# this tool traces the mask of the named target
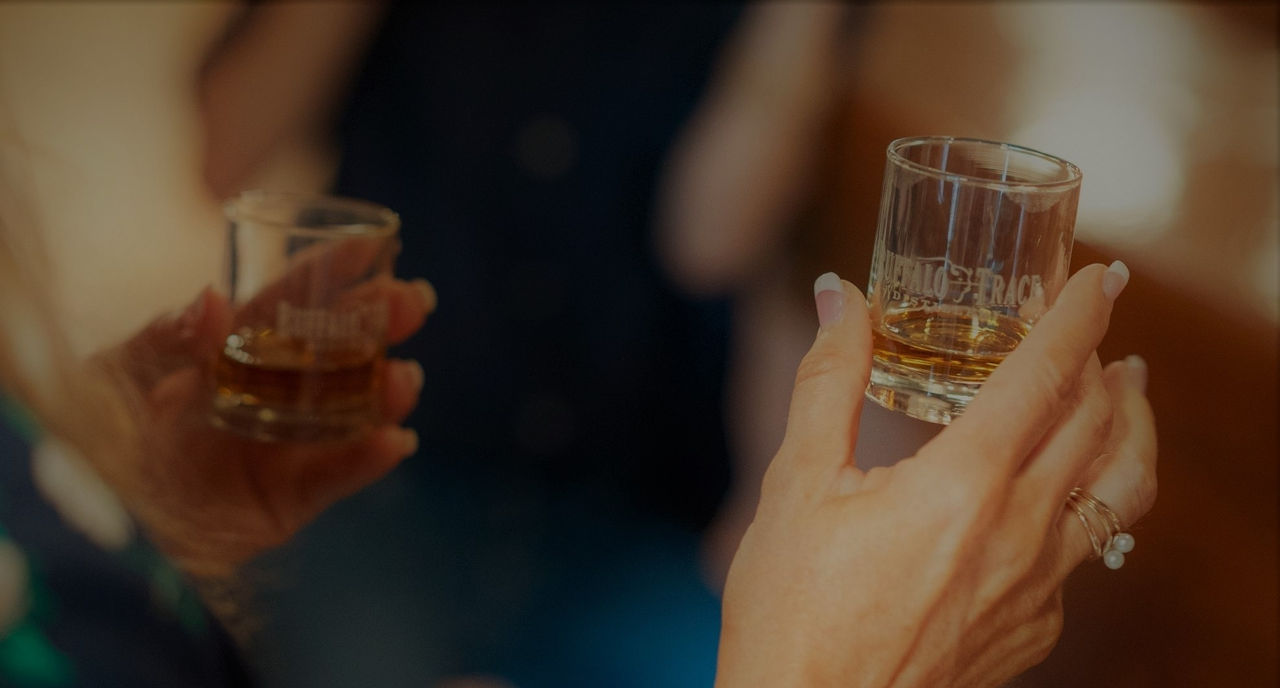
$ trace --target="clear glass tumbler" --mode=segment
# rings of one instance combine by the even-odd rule
[[[348,437],[371,425],[377,414],[380,375],[384,360],[388,313],[387,292],[398,247],[399,217],[387,208],[357,199],[256,192],[246,192],[224,206],[229,221],[226,284],[233,311],[233,327],[214,365],[213,421],[222,427],[263,440],[319,441]]]
[[[927,421],[946,424],[959,415],[977,393],[982,383],[1052,304],[1067,280],[1082,174],[1075,165],[1051,155],[1007,143],[948,137],[917,137],[890,143],[867,298],[873,322],[873,367],[867,395],[881,405]]]

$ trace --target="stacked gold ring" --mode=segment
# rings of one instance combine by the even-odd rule
[[[1076,487],[1071,490],[1066,503],[1071,506],[1088,535],[1096,558],[1102,558],[1105,565],[1110,569],[1118,569],[1123,566],[1126,554],[1135,547],[1135,539],[1131,534],[1124,532],[1119,519],[1115,512],[1095,496],[1082,488]],[[1100,523],[1106,535],[1104,540],[1095,529],[1095,521]]]

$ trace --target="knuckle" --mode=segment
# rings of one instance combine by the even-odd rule
[[[836,352],[825,349],[814,349],[804,356],[797,369],[795,384],[797,388],[813,384],[838,372],[844,368],[843,358]]]
[[[774,458],[766,469],[761,480],[757,509],[761,513],[772,513],[794,507],[798,501],[804,499],[806,484],[800,477],[795,456],[784,448]]]
[[[1100,389],[1095,389],[1086,399],[1083,410],[1092,436],[1097,443],[1101,443],[1109,437],[1113,428],[1114,420],[1114,406],[1110,396]]]
[[[980,503],[990,489],[986,484],[991,481],[980,476],[979,472],[967,470],[948,470],[941,479],[934,467],[946,459],[934,449],[933,444],[923,448],[913,457],[899,462],[893,469],[893,478],[906,489],[923,491],[929,495],[928,508],[944,517],[953,517],[958,513],[973,511],[976,504]]]
[[[1047,606],[1043,621],[1045,625],[1045,634],[1052,642],[1056,642],[1060,636],[1064,627],[1064,610],[1060,595],[1055,594]]]
[[[1037,623],[1035,645],[1035,662],[1038,663],[1046,659],[1051,653],[1060,638],[1064,625],[1064,613],[1060,601],[1050,604]]]
[[[1070,364],[1074,354],[1064,345],[1059,344],[1049,347],[1045,360],[1036,370],[1035,388],[1045,399],[1062,400],[1070,398],[1076,387],[1077,380]]]
[[[937,491],[937,497],[932,509],[939,528],[943,530],[950,530],[967,535],[979,536],[989,530],[998,516],[998,503],[990,498],[993,488],[989,481],[966,477],[955,480]]]
[[[865,489],[877,489],[887,484],[893,476],[893,473],[888,466],[872,466],[864,475],[862,483]],[[909,461],[909,459],[905,459],[902,461]]]
[[[941,487],[935,490],[930,501],[931,510],[935,517],[945,522],[954,522],[957,518],[970,512],[976,490],[972,484],[958,480],[949,482],[945,487]]]
[[[760,497],[761,501],[770,500],[774,499],[784,486],[785,480],[784,475],[785,471],[779,467],[779,461],[776,457],[766,469],[761,482],[760,491]]]

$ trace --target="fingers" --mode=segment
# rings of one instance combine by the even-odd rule
[[[335,306],[339,309],[365,303],[387,303],[388,314],[386,338],[388,344],[399,344],[420,329],[429,315],[436,309],[437,297],[432,285],[422,278],[410,281],[388,278],[381,278],[363,284],[345,293],[336,301]]]
[[[383,415],[389,421],[395,424],[402,423],[416,405],[423,385],[424,375],[421,365],[414,360],[390,360],[385,368],[382,398]]]
[[[387,304],[387,328],[385,339],[388,344],[399,344],[422,328],[426,319],[436,308],[437,296],[433,286],[424,279],[407,281],[385,277],[366,282],[343,293],[328,307],[339,310],[365,304]],[[259,303],[249,307],[257,310],[250,315],[258,318],[267,317],[268,322],[274,317],[266,313],[269,304]],[[242,321],[249,316],[243,311],[238,315]]]
[[[158,318],[126,342],[98,357],[98,363],[119,368],[137,388],[146,394],[161,380],[183,368],[202,365],[214,358],[221,347],[232,323],[232,309],[226,297],[207,288],[181,313]],[[392,280],[365,285],[363,293],[352,293],[355,298],[385,298],[388,305],[387,341],[390,345],[402,342],[422,327],[426,318],[436,307],[437,297],[433,287],[425,280],[419,279],[411,282]]]
[[[1156,471],[1157,451],[1155,424],[1151,408],[1145,396],[1146,364],[1138,357],[1133,356],[1110,364],[1104,372],[1104,380],[1115,411],[1111,435],[1106,444],[1104,453],[1093,462],[1081,477],[1080,485],[1110,507],[1117,515],[1123,528],[1129,529],[1154,506],[1157,489]],[[1088,536],[1072,510],[1067,506],[1059,518],[1058,527],[1062,533],[1063,551],[1059,560],[1058,573],[1064,577],[1080,563],[1094,554]]]
[[[173,421],[189,410],[191,403],[208,392],[202,373],[189,354],[173,357],[174,369],[162,371],[159,365],[151,365],[146,368],[147,374],[156,377],[147,390],[145,396],[157,419]],[[424,383],[424,373],[420,364],[412,360],[390,359],[382,370],[380,408],[384,419],[396,424],[402,423],[416,405]],[[419,292],[417,288],[406,283],[401,285],[404,291]],[[415,307],[419,318],[424,317],[421,307]]]
[[[147,394],[145,398],[152,413],[149,421],[162,427],[175,425],[181,422],[184,416],[190,412],[196,402],[208,397],[208,391],[202,371],[194,367],[187,367],[172,373],[157,381]]]
[[[422,388],[424,375],[421,365],[412,360],[392,359],[384,368],[382,390],[382,415],[388,422],[356,442],[354,446],[337,448],[306,459],[297,480],[301,500],[310,513],[318,513],[336,501],[356,492],[379,479],[418,449],[418,436],[412,429],[397,427],[408,415],[416,404]]]
[[[245,302],[246,295],[238,296],[237,301],[242,303],[237,312],[238,319],[259,320],[274,313],[276,303],[282,300],[310,303],[326,303],[356,283],[364,282],[368,275],[380,266],[388,266],[398,248],[396,239],[385,237],[353,237],[338,242],[313,245],[292,256],[289,270],[276,281],[266,285]]]
[[[418,279],[411,282],[395,281],[387,292],[389,314],[387,337],[388,343],[395,344],[402,342],[420,329],[428,316],[435,310],[437,299],[436,292],[430,283],[422,279]]]
[[[950,684],[956,688],[970,688],[980,686],[1004,685],[1018,674],[1046,659],[1058,641],[1064,624],[1061,586],[1056,586],[1045,594],[1037,587],[1006,608],[1016,613],[1007,615],[998,631],[990,636],[985,651],[977,653],[977,660],[958,668],[958,673]],[[1037,594],[1046,595],[1042,602],[1038,602]],[[1015,612],[1027,610],[1019,615]]]
[[[1057,421],[1075,393],[1083,369],[1106,332],[1114,300],[1128,279],[1128,269],[1118,260],[1109,268],[1093,264],[1074,274],[1055,303],[1025,339],[994,372],[964,414],[924,449],[940,464],[950,465],[963,475],[983,475],[997,481],[1011,475]]]
[[[789,413],[786,434],[778,460],[794,462],[797,470],[826,474],[849,464],[857,433],[857,423],[870,373],[871,345],[870,325],[864,297],[855,286],[839,279],[834,273],[826,273],[815,282],[815,299],[819,315],[820,328],[814,344],[799,365]]]
[[[301,509],[305,517],[304,522],[339,500],[357,492],[383,477],[405,459],[417,451],[418,437],[413,430],[385,424],[352,445],[325,451],[318,455],[310,457],[295,479]],[[309,448],[299,451],[315,451]]]
[[[182,368],[200,364],[211,359],[222,344],[231,321],[231,310],[226,298],[206,287],[180,314],[160,317],[124,343],[100,357],[101,362],[119,367],[138,388],[145,393],[159,381]]]
[[[1061,511],[1057,496],[1065,497],[1073,486],[1078,484],[1086,468],[1101,454],[1113,426],[1113,406],[1110,394],[1103,380],[1102,369],[1095,354],[1091,356],[1080,381],[1077,395],[1070,408],[1025,462],[1014,484],[1014,498],[1026,516],[1031,517],[1047,531]]]

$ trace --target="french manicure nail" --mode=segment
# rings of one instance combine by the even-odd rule
[[[839,322],[843,316],[845,297],[841,280],[834,272],[827,272],[815,280],[814,287],[815,300],[820,327],[824,328]]]
[[[1128,283],[1130,276],[1129,268],[1120,260],[1115,260],[1108,268],[1105,273],[1103,278],[1102,289],[1106,297],[1112,300],[1116,299]]]
[[[1148,366],[1145,360],[1139,355],[1134,354],[1126,357],[1125,361],[1128,371],[1128,382],[1145,394],[1148,378]]]

